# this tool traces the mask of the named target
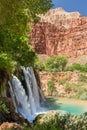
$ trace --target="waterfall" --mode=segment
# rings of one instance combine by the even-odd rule
[[[41,98],[43,102],[45,98],[44,97],[42,93],[40,88],[38,87],[36,79],[34,75],[33,69],[30,67],[31,68],[27,67],[28,68],[22,67],[22,69],[26,85],[27,94],[26,92],[24,88],[24,87],[20,81],[17,77],[13,75],[13,79],[12,77],[11,81],[9,81],[10,91],[13,102],[17,112],[19,113],[26,119],[30,122],[32,122],[38,114],[45,111],[47,109],[42,108],[41,105]]]

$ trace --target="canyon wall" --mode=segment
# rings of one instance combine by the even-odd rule
[[[87,55],[87,17],[82,17],[79,12],[74,12],[68,13],[70,12],[65,12],[62,8],[59,8],[48,11],[45,15],[40,15],[41,20],[40,21],[39,23],[34,26],[31,32],[31,38],[30,43],[33,47],[36,52],[40,54],[46,54],[50,56],[58,54],[61,55],[65,55],[69,57],[75,57],[83,55]]]

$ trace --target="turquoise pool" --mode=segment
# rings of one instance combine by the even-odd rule
[[[81,105],[74,103],[69,103],[71,102],[64,103],[58,102],[57,99],[51,98],[47,99],[47,101],[49,103],[47,103],[49,110],[63,110],[71,113],[72,114],[79,115],[84,113],[87,112],[87,110],[86,106],[79,104]]]

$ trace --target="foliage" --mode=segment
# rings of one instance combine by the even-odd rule
[[[34,65],[34,69],[35,68],[41,71],[45,69],[45,65],[39,60],[37,59]]]
[[[42,130],[48,130],[49,128],[53,130],[86,130],[87,126],[87,114],[79,115],[78,116],[69,114],[70,113],[65,113],[64,115],[64,112],[62,112],[58,111],[60,112],[55,112],[55,115],[53,112],[48,114],[43,118],[42,117],[42,121],[40,124],[40,121],[38,126],[36,122],[35,126],[36,124],[37,128],[37,129],[34,130],[39,130],[38,128],[40,128]],[[42,126],[44,127],[41,127]]]
[[[77,115],[72,115],[63,111],[64,112],[58,111],[53,112],[55,111],[51,112],[48,112],[50,113],[44,115],[44,114],[40,117],[41,116],[37,117],[40,119],[37,119],[30,127],[26,127],[28,126],[23,127],[23,130],[50,130],[48,129],[53,130],[86,130],[87,128],[87,113],[85,113],[81,115],[75,116]],[[40,120],[41,119],[43,120]]]
[[[5,69],[7,73],[11,74],[17,65],[18,66],[34,66],[35,60],[37,58],[36,54],[33,50],[31,46],[30,47],[29,42],[30,36],[29,35],[31,28],[31,23],[35,23],[38,22],[39,18],[39,14],[45,13],[48,10],[52,7],[52,0],[32,0],[34,1],[30,0],[0,0],[0,72],[1,74],[1,70]],[[0,88],[2,83],[0,80]],[[2,78],[4,74],[2,74],[1,76]]]
[[[28,126],[23,126],[23,130],[50,130],[48,129],[53,130],[86,130],[87,128],[87,112],[81,115],[75,116],[77,115],[72,115],[66,112],[62,111],[54,111],[50,112],[46,114],[39,115],[38,117],[31,126],[27,127]]]
[[[0,111],[3,111],[8,114],[10,113],[9,110],[5,104],[1,101],[0,102]]]
[[[33,124],[35,125],[31,125],[33,126],[28,130],[49,130],[47,129],[54,130],[86,130],[87,126],[87,114],[79,115],[79,116],[68,114],[70,113],[60,112],[56,111],[54,115],[54,112],[49,113],[45,115],[42,115],[41,122],[40,120],[36,121],[37,122]],[[26,130],[25,128],[24,130]]]
[[[0,68],[4,68],[2,69],[6,70],[7,73],[12,73],[14,70],[16,63],[17,62],[14,62],[10,56],[4,53],[3,52],[0,56]]]
[[[58,83],[59,81],[59,85],[63,85],[66,84],[67,80],[68,81],[70,80],[67,78],[63,78],[59,79]]]
[[[72,65],[67,67],[67,70],[70,71],[76,71],[83,72],[87,72],[87,63],[83,65],[82,65],[78,63],[73,63]]]
[[[67,69],[68,71],[72,71],[79,70],[77,71],[81,70],[81,65],[77,63],[73,63],[72,66],[68,67]]]
[[[66,122],[65,126],[65,130],[74,130],[72,129],[81,130],[86,130],[87,126],[87,121],[86,123],[87,117],[87,115],[84,114],[79,116],[71,115],[70,117]]]
[[[54,93],[56,88],[55,87],[54,78],[53,78],[47,82],[48,89],[47,90],[49,94],[49,95],[53,95],[53,93]]]
[[[65,56],[61,56],[57,55],[55,56],[54,56],[50,58],[47,59],[46,64],[46,69],[49,71],[55,71],[53,72],[60,71],[64,71],[67,61],[67,57]]]
[[[19,0],[21,1],[16,0],[12,2],[11,0],[0,0],[0,7],[1,11],[0,9],[1,12],[0,12],[2,20],[3,20],[4,23],[6,18],[8,17],[5,16],[12,16],[14,17],[10,17],[11,19],[9,20],[9,17],[8,20],[9,21],[11,21],[13,20],[17,22],[18,24],[17,20],[18,20],[22,22],[24,19],[22,19],[22,18],[22,14],[23,16],[25,12],[25,17],[27,16],[27,12],[29,16],[29,20],[37,21],[38,17],[37,19],[37,14],[41,14],[47,11],[53,6],[52,1],[53,0],[39,0],[35,1],[29,0]],[[17,15],[18,16],[21,16],[18,18],[21,18],[21,19],[17,19]],[[3,10],[3,14],[1,14],[2,12]],[[16,19],[14,19],[15,17]]]
[[[0,95],[2,95],[2,93],[4,90],[5,88],[6,90],[7,79],[9,79],[9,77],[11,74],[11,72],[12,74],[15,68],[16,64],[16,63],[10,56],[5,53],[1,53],[0,58]]]
[[[10,55],[17,63],[25,66],[34,64],[34,63],[36,56],[35,51],[34,53],[30,45],[28,44],[29,40],[29,32],[31,29],[30,22],[37,22],[38,20],[38,14],[44,13],[52,7],[52,0],[39,0],[35,1],[29,0],[13,0],[15,1],[9,0],[0,0],[0,49],[1,53],[5,53],[10,54]]]

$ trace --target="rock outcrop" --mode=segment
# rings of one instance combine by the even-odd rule
[[[4,122],[0,127],[0,130],[24,130],[22,128],[19,124],[15,123]]]
[[[41,18],[40,22],[34,26],[31,32],[31,38],[30,43],[33,47],[36,52],[40,54],[46,54],[50,56],[58,54],[65,55],[69,57],[76,57],[82,55],[86,55],[87,53],[87,17],[82,17],[79,12],[71,12],[73,13],[65,12],[62,8],[58,8],[49,11],[44,15],[39,16],[41,17]]]
[[[2,109],[2,108],[0,108],[0,125],[5,122],[15,122],[19,124],[23,124],[23,123],[26,123],[29,124],[29,122],[17,113],[15,112],[15,108],[12,101],[12,99],[6,97],[0,97],[0,101],[2,101],[6,105],[6,108],[4,107],[5,110]],[[7,112],[7,109],[9,110],[9,113]],[[6,109],[6,108],[8,108]]]

